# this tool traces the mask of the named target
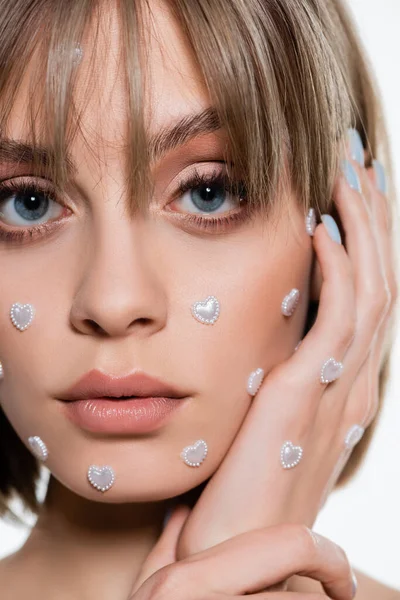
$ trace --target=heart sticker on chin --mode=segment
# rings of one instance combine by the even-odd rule
[[[192,313],[195,318],[200,322],[204,324],[214,324],[218,318],[220,313],[220,306],[219,302],[215,296],[208,296],[205,301],[201,301],[195,302],[192,306]]]
[[[11,308],[10,313],[10,317],[13,324],[18,330],[23,331],[29,327],[33,320],[35,313],[34,307],[30,304],[26,304],[14,303]]]
[[[281,463],[284,469],[292,468],[299,464],[299,463],[302,458],[303,453],[303,449],[299,446],[294,446],[291,441],[286,441],[283,445],[281,449]]]
[[[343,370],[343,364],[332,357],[326,361],[322,367],[321,372],[320,380],[322,384],[326,384],[334,381],[339,378]]]
[[[98,490],[104,492],[110,488],[113,484],[115,480],[115,475],[112,467],[108,466],[103,466],[91,465],[88,470],[88,479],[92,486]]]
[[[198,467],[203,462],[206,457],[208,450],[207,443],[203,440],[198,440],[192,445],[188,446],[184,448],[180,455],[181,457],[188,466],[194,467]]]

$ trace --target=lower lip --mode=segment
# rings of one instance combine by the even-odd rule
[[[91,432],[120,433],[140,433],[152,431],[163,425],[176,409],[184,403],[184,399],[161,397],[147,397],[124,400],[111,400],[107,398],[100,398],[63,402],[65,414],[70,420],[84,429]]]

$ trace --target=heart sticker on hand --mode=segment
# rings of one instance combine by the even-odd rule
[[[292,468],[299,464],[303,454],[303,449],[299,446],[294,446],[291,441],[286,441],[283,445],[281,449],[281,462],[282,466],[286,469]]]
[[[218,318],[220,313],[220,306],[218,301],[215,296],[208,296],[205,301],[195,302],[192,306],[192,313],[195,318],[202,323],[207,324],[214,324]]]
[[[92,486],[97,489],[103,492],[109,489],[113,484],[115,480],[115,475],[113,469],[109,466],[103,466],[91,465],[88,470],[88,478]]]
[[[206,457],[208,450],[207,443],[203,440],[198,440],[192,445],[188,446],[184,448],[180,455],[181,457],[188,466],[194,467],[198,467],[203,462]]]
[[[326,361],[322,367],[321,371],[321,375],[320,379],[323,384],[329,383],[339,378],[343,370],[343,364],[332,357]]]
[[[33,320],[35,313],[34,307],[30,304],[26,304],[14,303],[11,308],[10,313],[11,320],[13,324],[18,330],[23,331],[29,327]]]

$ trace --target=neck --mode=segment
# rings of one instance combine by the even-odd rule
[[[20,554],[30,558],[35,564],[37,580],[50,586],[49,593],[42,593],[43,597],[71,597],[105,599],[114,598],[123,600],[127,598],[143,562],[161,534],[167,501],[118,504],[91,501],[77,495],[50,476],[47,494],[36,524]],[[44,579],[40,578],[42,571]]]

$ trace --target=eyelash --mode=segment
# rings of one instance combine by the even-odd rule
[[[230,227],[244,221],[248,217],[246,192],[242,181],[231,181],[227,175],[221,171],[216,170],[211,173],[199,173],[196,169],[193,174],[187,179],[179,182],[175,200],[191,189],[207,185],[222,187],[225,191],[240,197],[242,207],[240,211],[219,217],[207,216],[202,216],[195,214],[182,214],[178,218],[189,225],[199,229],[216,232],[226,231]],[[0,202],[13,194],[46,193],[63,206],[67,206],[58,199],[53,186],[45,180],[40,184],[28,178],[15,184],[13,180],[0,182]],[[0,239],[10,242],[19,243],[25,242],[26,238],[35,239],[53,231],[63,224],[63,219],[61,217],[31,228],[9,231],[0,227]]]

